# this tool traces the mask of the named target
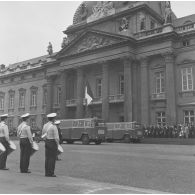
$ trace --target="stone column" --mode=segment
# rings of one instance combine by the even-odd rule
[[[53,110],[53,84],[55,77],[56,76],[48,76],[47,79],[47,99],[46,114],[47,114],[51,113]]]
[[[132,79],[133,81],[132,76],[132,59],[131,59],[127,57],[126,56],[123,60],[124,66],[124,118],[125,122],[132,122],[132,114],[133,116],[132,109]]]
[[[149,125],[149,90],[148,73],[148,63],[147,58],[143,58],[140,60],[141,70],[141,123],[144,125]]]
[[[60,108],[60,117],[61,119],[65,119],[67,117],[66,112],[67,111],[66,106],[66,94],[67,86],[66,88],[67,79],[66,81],[67,75],[66,71],[62,71],[59,76],[60,76],[61,91],[61,95]]]
[[[165,63],[166,67],[166,95],[167,101],[166,116],[166,120],[169,126],[170,125],[174,125],[176,122],[176,107],[175,86],[175,70],[174,57],[173,53],[169,52],[169,53],[164,54]]]
[[[109,120],[109,71],[108,73],[109,68],[109,64],[107,62],[103,62],[102,67],[102,119],[104,119],[107,123]]]
[[[83,113],[84,109],[83,105],[84,91],[84,78],[83,69],[79,67],[77,70],[77,103],[76,118],[83,118]]]

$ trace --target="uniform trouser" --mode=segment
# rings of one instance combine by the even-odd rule
[[[30,157],[32,149],[30,142],[28,138],[20,138],[20,171],[23,172],[27,172],[28,170],[30,159]]]
[[[45,144],[45,175],[52,176],[50,175],[54,175],[55,166],[57,153],[57,144],[55,140],[53,139],[46,139]]]
[[[0,169],[6,168],[7,153],[8,152],[9,144],[7,140],[6,141],[5,137],[0,137],[0,144],[1,142],[4,147],[5,147],[6,151],[0,155]]]

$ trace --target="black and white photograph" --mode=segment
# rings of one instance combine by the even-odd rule
[[[195,39],[195,1],[18,1],[0,1],[0,132],[0,194],[173,194],[195,194]]]

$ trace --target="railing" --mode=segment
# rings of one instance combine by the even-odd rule
[[[153,93],[151,97],[152,100],[162,100],[166,99],[166,94],[164,93]]]
[[[102,102],[102,98],[100,97],[94,97],[91,103],[92,104],[101,104]]]
[[[156,29],[142,31],[134,34],[135,38],[138,38],[152,35],[162,33],[163,31],[163,27],[157,27],[159,28],[154,28]]]
[[[179,96],[182,97],[194,97],[195,95],[195,91],[194,90],[190,90],[188,91],[183,91],[179,92]]]
[[[110,95],[109,98],[109,102],[113,102],[111,103],[118,102],[123,102],[124,100],[124,94],[119,94],[115,95]]]
[[[66,106],[76,106],[77,99],[69,99],[71,100],[66,100]]]
[[[176,32],[183,32],[190,31],[195,29],[195,23],[191,23],[189,24],[188,24],[180,26],[174,28]]]
[[[124,95],[122,94],[119,94],[115,95],[110,95],[109,98],[109,102],[113,103],[118,102],[123,102],[124,100]],[[72,106],[76,106],[77,100],[78,99],[69,99],[71,100],[66,100],[66,106],[70,107]],[[102,97],[94,97],[91,103],[90,104],[90,105],[97,104],[101,104],[102,102]],[[83,98],[83,105],[86,105],[86,100],[87,99]]]

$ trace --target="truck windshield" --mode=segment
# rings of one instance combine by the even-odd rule
[[[104,127],[105,127],[105,123],[104,120],[97,119],[96,121],[95,119],[95,126]]]

